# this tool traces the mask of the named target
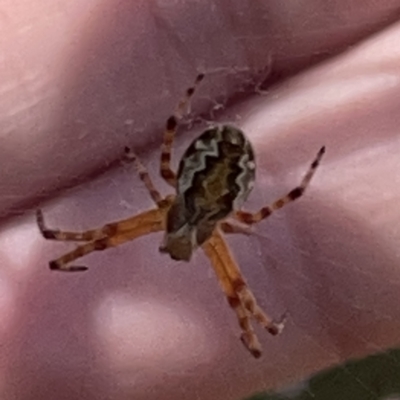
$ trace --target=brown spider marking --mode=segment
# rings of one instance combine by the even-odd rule
[[[254,155],[253,150],[248,140],[240,130],[234,127],[225,125],[207,130],[190,145],[181,159],[176,180],[176,197],[167,215],[166,230],[163,243],[159,250],[170,254],[173,259],[189,261],[194,250],[210,238],[218,222],[230,215],[234,209],[239,209],[248,196],[254,183],[255,172]]]
[[[164,231],[164,237],[159,251],[170,254],[171,259],[189,261],[194,251],[200,246],[209,259],[230,306],[235,313],[241,330],[241,340],[252,355],[257,358],[262,354],[261,346],[251,324],[252,318],[272,335],[277,335],[282,331],[286,317],[285,315],[277,322],[273,320],[261,309],[246,282],[223,237],[223,233],[240,233],[249,234],[250,230],[246,228],[267,218],[275,211],[302,196],[316,170],[325,151],[325,147],[321,148],[299,185],[284,196],[254,213],[241,211],[241,207],[254,186],[256,164],[253,149],[249,141],[241,130],[231,125],[222,125],[207,129],[187,148],[180,161],[177,174],[171,168],[171,151],[179,120],[188,108],[191,96],[204,77],[201,73],[196,79],[194,85],[186,91],[184,98],[180,101],[174,114],[167,119],[160,158],[160,174],[168,184],[174,188],[175,194],[164,197],[155,187],[146,169],[135,154],[126,147],[125,158],[134,164],[139,176],[157,207],[129,218],[108,224],[100,228],[83,232],[66,232],[47,228],[40,210],[36,214],[38,227],[44,238],[52,240],[85,242],[73,250],[50,262],[49,266],[53,270],[68,271],[83,271],[88,268],[69,263],[92,252],[114,247],[153,232]],[[229,218],[233,218],[236,223],[229,222]]]

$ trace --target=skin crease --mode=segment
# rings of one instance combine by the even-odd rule
[[[384,28],[399,17],[400,1],[354,2],[286,2],[257,3],[250,9],[240,7],[241,2],[198,3],[186,7],[177,2],[118,2],[66,2],[48,1],[10,3],[2,1],[0,136],[2,226],[0,233],[1,392],[2,398],[35,399],[238,399],[257,391],[289,384],[321,368],[398,344],[400,313],[398,302],[399,270],[399,142],[398,137],[399,81],[397,45],[400,25]],[[198,68],[209,72],[192,105],[195,114],[208,111],[212,99],[230,98],[244,80],[254,81],[273,57],[273,81],[304,68],[296,77],[277,86],[264,95],[252,96],[217,113],[218,120],[237,123],[248,135],[256,150],[258,173],[255,188],[244,208],[253,210],[294,188],[322,144],[328,149],[305,197],[255,228],[255,236],[232,236],[227,239],[256,297],[268,313],[278,318],[286,309],[290,316],[282,336],[274,338],[255,326],[264,351],[262,359],[254,360],[241,345],[237,323],[219,288],[207,258],[198,250],[190,264],[175,262],[157,251],[163,236],[156,234],[78,261],[90,268],[85,274],[63,274],[49,271],[46,263],[74,246],[43,241],[33,221],[33,209],[42,206],[48,226],[73,230],[92,228],[137,213],[153,206],[132,165],[112,165],[127,144],[136,150],[164,195],[171,192],[157,175],[162,126],[185,88],[191,84]],[[174,165],[199,130],[183,130],[175,146]],[[60,188],[85,183],[67,192]],[[325,62],[311,69],[313,62],[325,58]]]

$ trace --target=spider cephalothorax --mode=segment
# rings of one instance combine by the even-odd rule
[[[210,238],[218,222],[231,214],[233,210],[240,208],[254,185],[255,171],[254,153],[251,145],[241,130],[231,126],[223,125],[207,130],[196,139],[192,143],[183,155],[178,168],[176,190],[177,194],[172,205],[167,214],[166,231],[163,244],[159,250],[169,253],[173,259],[189,261],[194,249],[201,245]]]
[[[171,187],[175,189],[175,194],[163,197],[154,186],[147,171],[133,152],[126,148],[126,157],[134,163],[141,179],[145,185],[157,207],[129,218],[108,224],[100,228],[83,232],[68,232],[48,229],[45,224],[41,210],[37,210],[37,223],[42,234],[46,239],[85,242],[68,253],[49,263],[50,269],[64,271],[82,271],[88,268],[69,264],[73,261],[92,252],[114,247],[152,232],[165,231],[165,236],[159,251],[168,253],[173,259],[189,261],[193,252],[197,247],[201,247],[210,261],[229,304],[235,312],[242,332],[241,340],[254,357],[261,356],[261,346],[251,324],[251,317],[273,335],[280,333],[283,327],[284,317],[278,322],[273,321],[259,306],[253,294],[247,285],[223,237],[223,233],[244,233],[249,232],[242,226],[249,226],[269,217],[273,212],[302,196],[317,168],[325,149],[321,148],[299,185],[284,196],[254,213],[239,210],[253,187],[255,176],[255,160],[251,144],[241,130],[232,126],[224,125],[208,129],[193,141],[181,158],[177,174],[173,172],[170,166],[172,145],[178,122],[197,86],[205,75],[201,74],[196,77],[195,85],[187,90],[185,98],[178,104],[176,112],[168,118],[165,129],[161,155],[160,174]],[[229,222],[226,217],[231,218],[235,223]]]

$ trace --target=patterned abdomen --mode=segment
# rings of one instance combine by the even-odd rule
[[[235,209],[240,208],[250,192],[254,184],[255,172],[254,152],[250,143],[244,135],[242,131],[234,127],[225,125],[207,130],[189,145],[180,162],[177,179],[177,195],[183,197],[190,224],[195,225],[204,220],[216,222],[226,217]]]
[[[166,233],[160,251],[169,253],[173,259],[188,261],[191,257],[193,250],[209,239],[218,222],[226,217],[234,210],[240,208],[253,187],[255,176],[255,170],[254,153],[251,145],[240,129],[225,125],[207,130],[196,139],[187,149],[180,162],[177,177],[176,197],[167,215],[166,226]]]

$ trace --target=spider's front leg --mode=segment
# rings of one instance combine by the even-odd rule
[[[301,197],[304,193],[316,171],[320,163],[322,157],[325,152],[325,145],[319,151],[302,180],[299,186],[298,186],[292,190],[286,195],[282,197],[275,201],[272,205],[268,205],[261,208],[258,212],[254,213],[243,211],[236,211],[234,215],[235,218],[240,221],[247,224],[255,224],[268,217],[275,211],[282,208],[289,203]]]
[[[106,236],[110,233],[110,229],[107,225],[99,229],[90,230],[82,232],[76,232],[64,231],[53,229],[48,228],[45,223],[43,214],[40,209],[36,211],[36,221],[39,229],[41,233],[44,238],[49,240],[66,241],[86,242],[96,240]]]
[[[185,95],[179,103],[174,114],[169,117],[166,123],[161,151],[160,168],[160,173],[163,179],[171,186],[175,189],[176,181],[176,175],[171,168],[171,159],[172,147],[178,125],[178,121],[182,118],[182,115],[189,106],[191,97],[192,97],[198,85],[204,78],[204,74],[199,74],[196,78],[193,86],[186,90]]]
[[[234,311],[238,320],[239,325],[242,331],[241,340],[245,346],[255,358],[259,358],[262,353],[261,346],[251,324],[248,310],[245,307],[243,301],[235,289],[234,283],[230,277],[226,269],[226,244],[220,236],[214,234],[208,241],[204,243],[202,247],[205,253],[210,260],[213,268],[217,276],[218,280],[230,306]]]
[[[248,286],[238,266],[230,252],[229,248],[222,236],[218,231],[215,231],[210,241],[214,249],[217,253],[222,264],[225,272],[234,289],[234,291],[240,298],[245,308],[255,320],[267,330],[271,335],[278,335],[283,329],[286,318],[286,313],[277,321],[275,321],[262,310],[258,304],[252,292]]]
[[[165,223],[165,214],[168,208],[168,203],[165,206],[144,212],[140,214],[130,218],[108,224],[101,228],[82,232],[65,232],[58,230],[51,230],[46,228],[41,211],[37,211],[37,222],[42,235],[47,239],[66,241],[86,241],[88,242],[65,254],[57,259],[50,261],[49,266],[51,270],[70,271],[85,271],[87,268],[83,266],[69,265],[69,263],[77,259],[94,251],[99,251],[104,250],[110,247],[114,247],[147,234],[163,230]],[[166,198],[165,202],[170,201]]]

